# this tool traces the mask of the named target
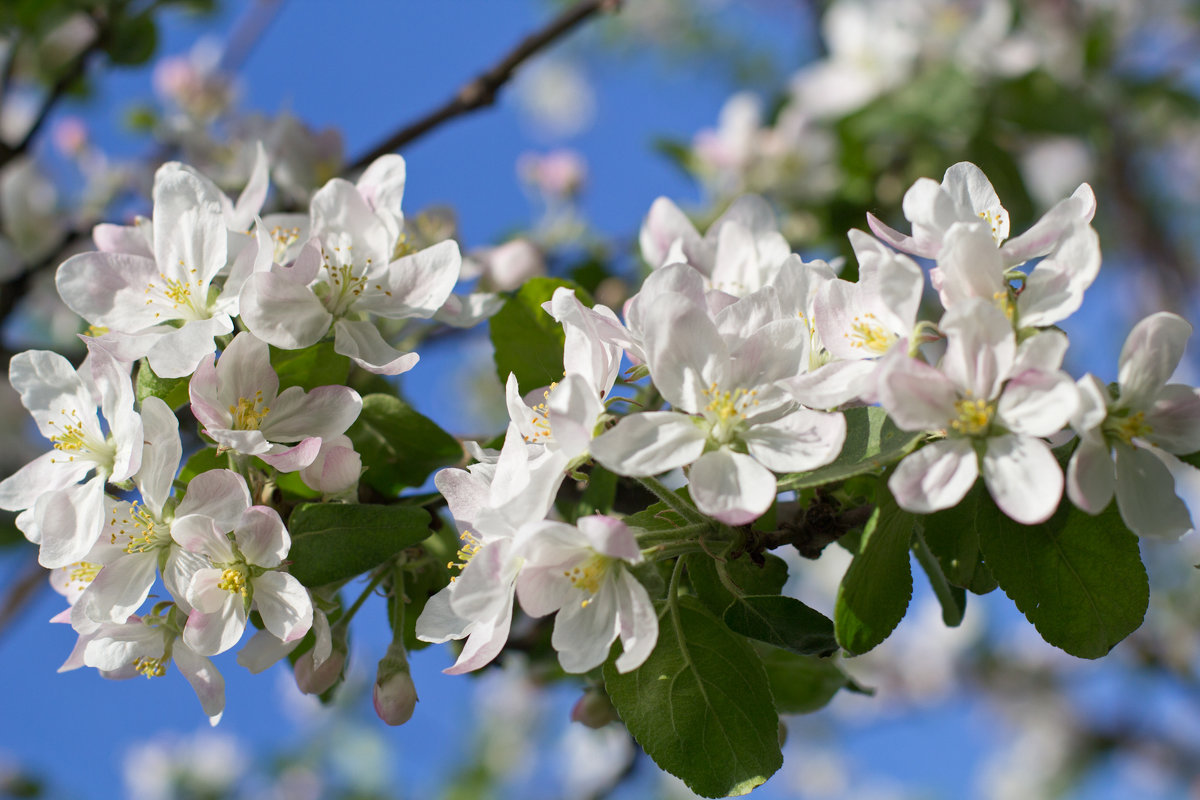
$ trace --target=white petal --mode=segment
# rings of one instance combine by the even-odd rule
[[[690,494],[700,511],[730,525],[741,525],[753,521],[769,509],[777,494],[775,476],[752,457],[723,448],[701,455],[688,472]]]
[[[308,591],[291,574],[275,571],[270,571],[253,580],[253,597],[267,630],[284,642],[294,642],[303,637],[312,626],[313,608]]]
[[[1120,404],[1126,408],[1143,409],[1148,407],[1161,387],[1166,384],[1182,358],[1186,343],[1191,333],[1191,326],[1179,316],[1166,312],[1159,312],[1144,319],[1137,324],[1126,339],[1119,361]]]
[[[840,452],[846,436],[845,417],[840,413],[826,413],[804,409],[800,409],[774,422],[751,426],[742,437],[751,455],[764,466],[776,472],[809,471],[832,462]]]
[[[1031,437],[1012,434],[988,439],[986,452],[983,459],[983,471],[985,482],[998,507],[1007,515],[1018,522],[1028,525],[1044,522],[1054,514],[1062,495],[1064,480],[1061,468],[1045,442]]]
[[[384,340],[374,323],[367,321],[338,320],[335,324],[335,352],[349,357],[362,368],[377,374],[394,375],[406,372],[414,367],[419,359],[418,354],[400,351],[394,348]]]
[[[1176,494],[1174,478],[1162,461],[1147,449],[1131,447],[1119,443],[1115,445],[1116,457],[1116,492],[1118,505],[1122,518],[1132,531],[1140,536],[1177,538],[1193,527],[1187,507]]]
[[[634,414],[624,418],[613,428],[592,441],[590,447],[591,454],[608,469],[621,475],[643,476],[654,475],[691,463],[703,453],[707,436],[689,415],[667,411]]]
[[[1103,511],[1112,500],[1115,488],[1115,472],[1112,455],[1101,435],[1083,435],[1069,463],[1066,478],[1067,495],[1075,505],[1090,514],[1095,515]]]
[[[949,439],[933,442],[903,459],[887,482],[889,489],[901,508],[917,513],[926,514],[954,506],[964,497],[974,484],[978,474],[978,461],[970,439]]]

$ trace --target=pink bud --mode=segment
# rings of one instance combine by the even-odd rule
[[[571,720],[581,723],[590,728],[599,729],[619,718],[607,694],[601,689],[593,687],[585,690],[583,694],[572,708],[571,715]]]
[[[402,643],[393,642],[384,657],[379,663],[376,682],[373,691],[373,702],[376,713],[386,724],[395,726],[404,724],[412,717],[418,697],[410,673],[406,654]]]
[[[314,667],[314,662],[312,649],[298,658],[294,667],[294,675],[298,688],[305,694],[317,695],[321,694],[334,686],[341,675],[346,659],[346,651],[335,648],[328,658],[318,667]]]

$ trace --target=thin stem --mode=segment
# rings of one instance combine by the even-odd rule
[[[392,589],[393,595],[393,640],[402,642],[404,633],[406,604],[404,589],[405,585],[404,564],[401,559],[397,559],[393,571],[393,585]]]
[[[482,73],[458,90],[453,97],[434,110],[397,131],[364,154],[347,167],[346,172],[353,172],[363,168],[382,155],[393,152],[447,121],[494,103],[497,94],[521,64],[567,34],[594,15],[618,10],[622,0],[581,0],[567,9],[542,29],[525,38],[493,67]]]
[[[696,524],[702,523],[711,524],[707,518],[691,505],[685,502],[676,494],[655,478],[649,476],[636,478],[639,482],[669,508],[690,522]]]
[[[941,605],[945,624],[950,627],[956,627],[962,622],[965,609],[954,594],[936,557],[929,548],[920,526],[915,526],[911,547],[919,563],[928,576],[932,588]]]
[[[346,626],[354,616],[365,601],[382,581],[387,574],[387,570],[379,569],[372,577],[369,583],[352,604],[339,619],[336,624],[338,626]]]
[[[664,531],[644,531],[636,536],[637,542],[641,547],[646,548],[664,544],[669,544],[687,540],[713,531],[713,525],[709,523],[698,523],[686,525]]]

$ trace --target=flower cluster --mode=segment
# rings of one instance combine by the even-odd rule
[[[364,405],[358,392],[344,385],[282,386],[269,345],[282,354],[330,340],[334,351],[373,373],[395,374],[412,368],[419,356],[397,350],[385,339],[376,321],[431,317],[446,302],[459,275],[460,255],[453,240],[418,249],[406,241],[401,207],[406,168],[400,156],[384,156],[355,183],[334,179],[314,195],[308,215],[260,215],[269,188],[266,155],[260,146],[252,178],[235,201],[194,168],[167,163],[155,174],[153,214],[128,226],[98,225],[93,234],[99,250],[74,256],[59,267],[55,283],[64,302],[90,324],[86,359],[78,368],[52,351],[29,351],[13,358],[9,379],[53,449],[0,483],[0,507],[19,512],[16,525],[39,549],[39,559],[71,606],[55,618],[76,630],[79,643],[62,669],[93,666],[107,677],[160,676],[173,662],[192,685],[214,725],[224,710],[223,680],[209,659],[239,643],[253,613],[262,629],[238,659],[255,671],[289,653],[311,629],[316,635],[314,668],[331,655],[330,628],[308,589],[287,571],[291,540],[274,493],[275,480],[294,472],[313,498],[355,499],[362,463],[346,433]],[[210,462],[183,469],[184,451],[201,435]],[[188,405],[199,432],[182,431],[175,411],[163,398]],[[159,578],[167,597],[144,609]],[[229,468],[211,466],[221,456]]]

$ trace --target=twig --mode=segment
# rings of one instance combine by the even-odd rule
[[[0,635],[17,618],[28,603],[36,596],[38,589],[45,585],[45,579],[47,572],[35,559],[31,559],[24,570],[8,588],[0,607]]]
[[[518,66],[596,14],[616,11],[621,6],[621,0],[581,0],[553,20],[544,28],[526,37],[497,64],[463,86],[452,98],[430,113],[397,131],[349,165],[345,171],[351,173],[363,168],[379,157],[395,151],[446,121],[493,104],[498,91],[511,77]]]
[[[229,73],[238,72],[260,40],[266,30],[278,15],[285,0],[256,0],[240,19],[222,52],[219,67],[222,72]]]

